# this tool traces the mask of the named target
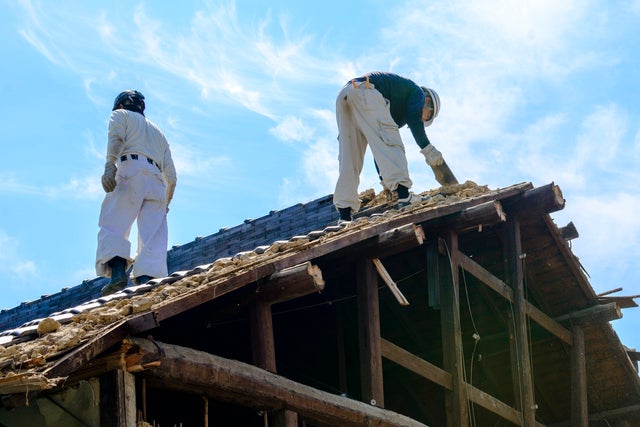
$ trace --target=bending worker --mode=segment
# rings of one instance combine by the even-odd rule
[[[123,289],[128,283],[127,270],[133,262],[130,256],[131,245],[129,239],[132,224],[137,218],[138,244],[132,275],[136,284],[142,284],[153,278],[168,276],[166,256],[168,242],[166,217],[177,181],[176,172],[167,140],[159,128],[144,116],[145,104],[143,94],[134,90],[127,90],[120,93],[115,99],[108,127],[108,143],[105,170],[101,181],[106,194],[100,210],[98,241],[96,259],[96,271],[99,276],[112,278],[102,290],[102,295],[108,295]]]
[[[352,215],[360,209],[360,201],[358,195],[359,176],[362,170],[367,143],[371,148],[384,187],[398,194],[398,209],[426,200],[410,191],[412,184],[409,175],[404,146],[398,128],[407,124],[426,161],[431,166],[437,166],[443,163],[442,155],[430,142],[425,132],[425,127],[430,126],[440,110],[440,99],[434,90],[416,84],[410,79],[389,72],[373,72],[352,80],[341,90],[336,101],[336,113],[339,132],[339,175],[334,194],[333,202],[340,215],[339,223],[352,220]]]

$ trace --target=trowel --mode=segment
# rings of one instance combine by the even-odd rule
[[[443,158],[443,162],[438,166],[431,166],[435,176],[436,181],[443,186],[458,184],[458,181],[452,172],[445,160]]]

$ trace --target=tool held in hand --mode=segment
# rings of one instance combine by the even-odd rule
[[[432,168],[437,182],[443,186],[458,184],[458,182],[442,155],[432,144],[430,144],[420,150],[424,156],[427,164]]]

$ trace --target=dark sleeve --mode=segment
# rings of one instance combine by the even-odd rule
[[[430,142],[426,134],[424,124],[422,120],[422,112],[424,104],[424,95],[421,90],[420,93],[412,94],[408,99],[406,113],[407,124],[417,144],[421,149],[430,144]]]

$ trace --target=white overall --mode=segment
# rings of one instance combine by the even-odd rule
[[[107,193],[102,204],[99,220],[98,244],[96,258],[96,272],[99,276],[111,277],[111,269],[106,263],[115,256],[119,256],[127,260],[127,269],[133,261],[130,256],[131,246],[129,237],[132,225],[137,217],[138,239],[138,246],[132,273],[133,277],[144,275],[155,277],[167,277],[166,251],[168,242],[167,221],[166,185],[161,172],[156,165],[149,163],[144,155],[138,155],[138,159],[134,159],[127,155],[127,161],[118,161],[118,169],[116,177],[117,186],[113,192]]]
[[[384,186],[394,192],[400,183],[410,189],[412,185],[409,174],[405,151],[398,127],[391,115],[388,102],[372,83],[364,82],[358,83],[354,82],[345,86],[339,94],[336,101],[336,114],[339,131],[339,177],[335,189],[333,202],[336,208],[351,208],[354,213],[361,207],[358,195],[359,178],[362,170],[367,144],[371,147],[372,153],[380,170]]]

